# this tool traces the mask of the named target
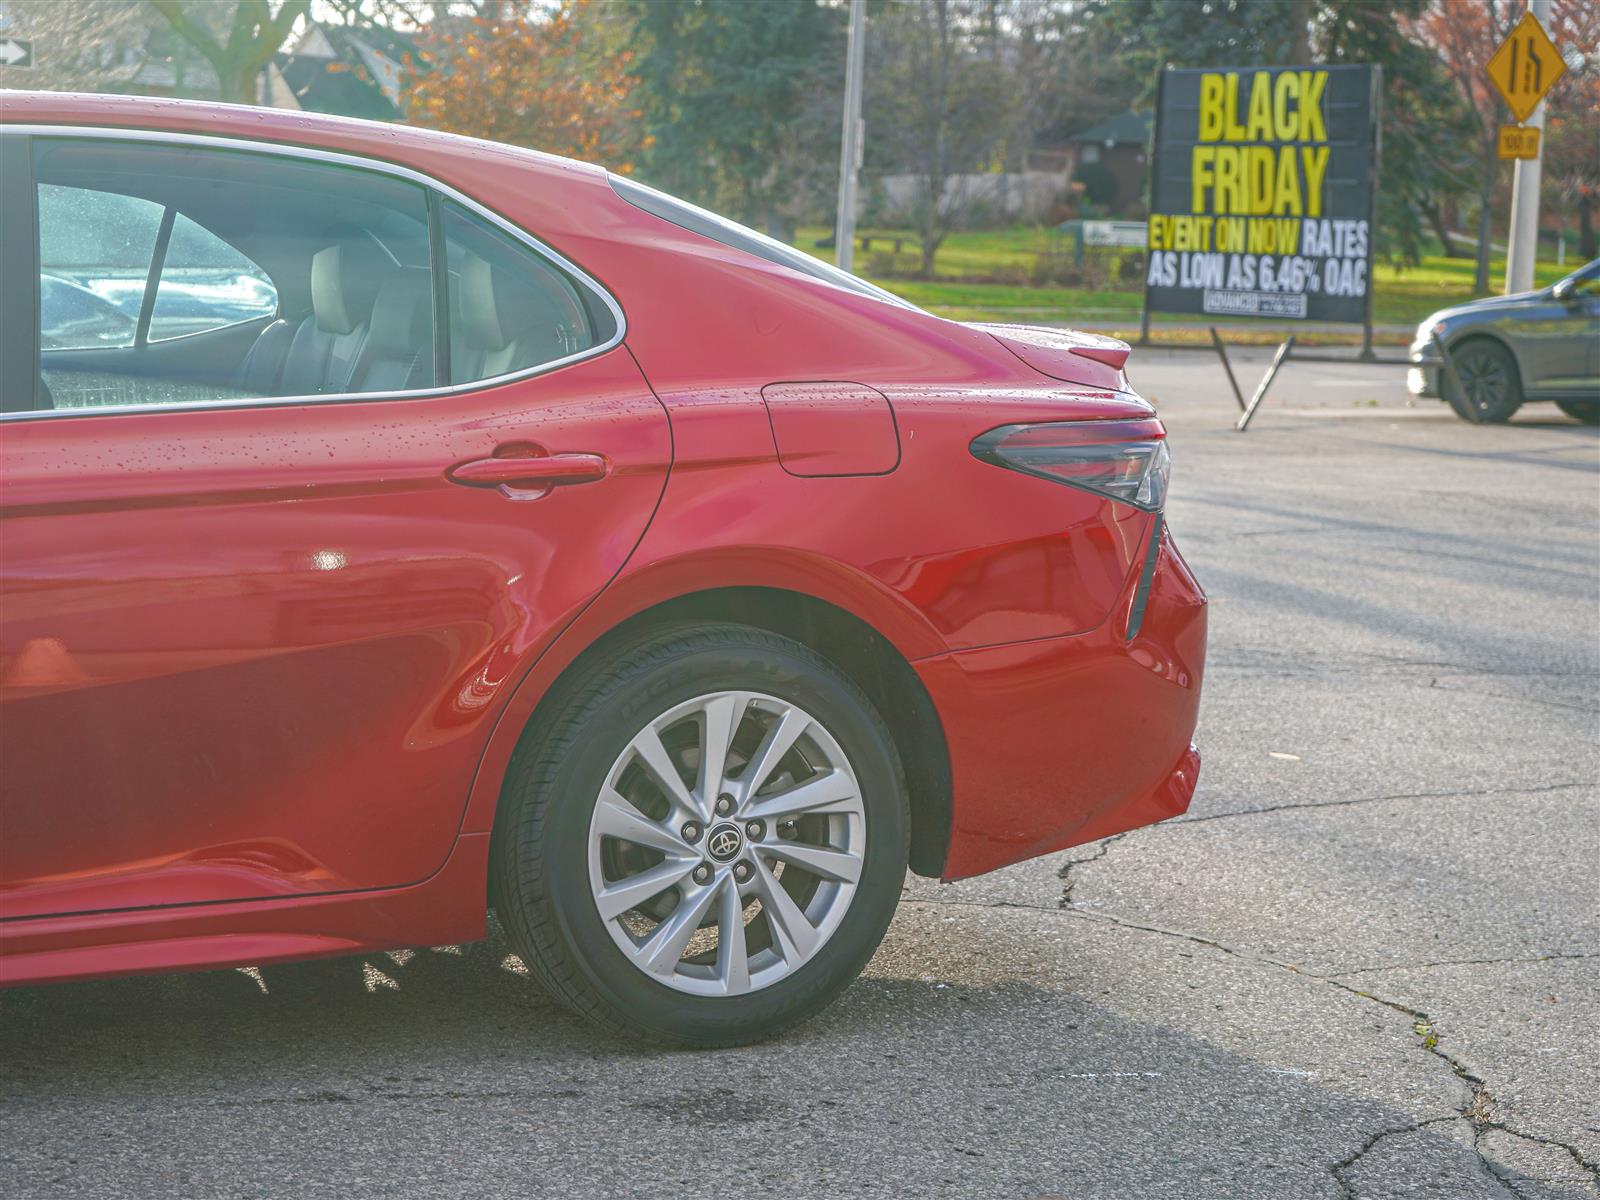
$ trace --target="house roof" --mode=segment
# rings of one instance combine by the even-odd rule
[[[1065,140],[1070,143],[1093,143],[1105,145],[1131,143],[1141,146],[1148,144],[1151,130],[1151,119],[1149,114],[1128,110],[1122,113],[1099,122],[1069,136]]]
[[[300,106],[306,110],[392,121],[400,116],[400,89],[406,57],[415,54],[415,39],[395,31],[349,29],[337,26],[312,24],[291,51],[275,55],[275,62]]]

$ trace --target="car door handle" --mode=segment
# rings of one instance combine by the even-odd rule
[[[604,478],[610,467],[604,456],[582,453],[564,453],[555,455],[492,457],[474,460],[452,467],[445,473],[448,479],[463,486],[500,487],[510,496],[513,489],[537,491],[540,495],[553,486],[591,482]]]

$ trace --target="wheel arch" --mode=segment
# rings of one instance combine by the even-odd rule
[[[474,782],[462,832],[491,830],[512,751],[533,723],[560,701],[561,686],[616,646],[656,628],[687,621],[744,624],[797,640],[833,663],[868,695],[889,727],[906,776],[911,812],[910,868],[920,875],[937,876],[943,871],[948,849],[953,801],[949,753],[942,722],[903,645],[897,645],[878,626],[840,604],[805,591],[767,584],[738,584],[687,590],[605,620],[576,620],[527,673],[496,726]]]

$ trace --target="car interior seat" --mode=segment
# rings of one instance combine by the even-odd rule
[[[427,267],[396,269],[382,286],[374,304],[365,352],[353,378],[351,390],[365,392],[413,390],[435,386],[431,280]]]
[[[563,357],[588,345],[587,317],[571,285],[556,273],[520,260],[512,271],[468,252],[462,262],[457,279],[457,296],[451,329],[451,377],[455,381],[495,378]]]
[[[398,270],[392,256],[370,235],[355,231],[312,255],[310,281],[311,312],[295,323],[281,319],[268,325],[257,338],[235,376],[236,385],[257,395],[302,395],[335,394],[351,391],[367,345],[374,304],[382,287]]]

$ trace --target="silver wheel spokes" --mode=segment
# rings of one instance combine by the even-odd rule
[[[839,744],[812,716],[791,703],[758,692],[712,693],[676,706],[639,731],[615,762],[595,803],[588,848],[590,885],[596,908],[616,944],[635,965],[662,984],[697,994],[733,996],[771,985],[808,962],[844,918],[862,871],[865,830],[859,783]]]

